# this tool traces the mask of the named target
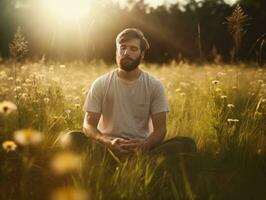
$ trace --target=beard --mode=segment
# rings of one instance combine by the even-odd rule
[[[118,64],[120,68],[126,71],[128,71],[128,72],[133,70],[137,68],[140,63],[141,59],[141,54],[139,57],[134,60],[128,57],[120,59],[119,61],[118,59]]]

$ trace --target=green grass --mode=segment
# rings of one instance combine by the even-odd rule
[[[197,143],[198,151],[197,155],[172,156],[164,157],[160,156],[154,157],[139,154],[128,159],[118,159],[108,151],[104,152],[96,148],[89,148],[87,152],[75,156],[81,164],[62,174],[56,174],[51,166],[52,161],[57,153],[66,151],[60,146],[54,144],[60,134],[68,130],[81,129],[84,115],[81,109],[83,105],[86,91],[94,79],[116,67],[107,66],[103,63],[67,63],[63,65],[58,64],[28,63],[21,65],[7,62],[0,65],[0,101],[11,101],[17,105],[17,110],[7,115],[0,113],[0,142],[13,139],[14,132],[21,129],[31,128],[40,131],[44,136],[43,142],[33,145],[21,145],[17,143],[17,150],[8,152],[1,145],[0,156],[0,199],[10,200],[51,199],[65,199],[60,195],[67,195],[71,200],[71,194],[76,192],[77,199],[82,199],[84,191],[91,199],[210,199],[262,199],[266,198],[264,190],[266,185],[266,161],[265,157],[266,147],[266,78],[266,70],[244,65],[232,66],[206,65],[200,66],[171,64],[164,66],[160,66],[153,64],[143,65],[142,68],[159,78],[164,84],[169,101],[170,109],[167,126],[167,139],[177,135],[183,135],[193,137]],[[65,158],[61,161],[63,167],[71,162],[71,156],[70,161]],[[62,186],[66,188],[59,194],[55,195],[55,191],[59,191]],[[16,75],[13,73],[16,66]]]

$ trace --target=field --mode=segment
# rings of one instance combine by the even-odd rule
[[[0,200],[31,200],[54,199],[58,200],[107,199],[133,199],[265,199],[266,171],[266,70],[257,66],[237,65],[204,65],[198,66],[173,63],[161,66],[154,64],[144,64],[142,68],[159,78],[164,84],[168,97],[170,108],[167,121],[167,134],[166,139],[178,135],[190,136],[195,139],[198,149],[197,154],[165,157],[160,156],[152,157],[140,154],[126,159],[119,159],[109,151],[103,153],[94,148],[80,154],[67,150],[67,141],[60,138],[61,134],[71,130],[81,130],[84,116],[82,108],[87,89],[95,78],[115,68],[100,62],[92,62],[87,64],[76,62],[62,64],[56,63],[41,62],[20,64],[11,62],[3,62],[0,66],[0,138],[1,145],[0,156]]]

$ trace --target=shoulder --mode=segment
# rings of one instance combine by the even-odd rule
[[[163,84],[161,80],[157,77],[148,72],[143,70],[144,74],[144,79],[149,82],[149,85],[152,86],[150,87],[154,89],[159,87],[163,87]]]

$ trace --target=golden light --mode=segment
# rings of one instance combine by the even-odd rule
[[[82,18],[87,17],[91,8],[90,9],[91,4],[91,0],[42,0],[42,7],[45,12],[49,12],[45,14],[47,14],[51,16],[49,17],[54,17],[59,19],[62,20],[76,20]]]

